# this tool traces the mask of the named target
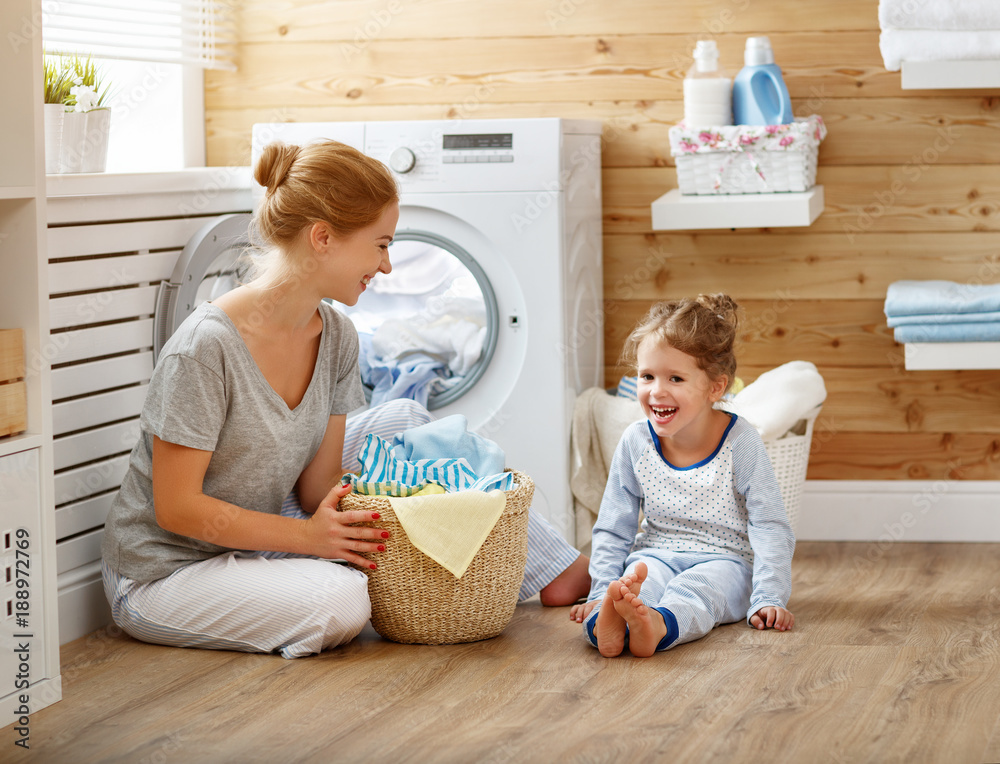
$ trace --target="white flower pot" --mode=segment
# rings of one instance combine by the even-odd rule
[[[111,113],[110,109],[96,109],[89,112],[66,112],[63,116],[62,141],[59,153],[59,173],[89,173],[104,172],[106,166]]]
[[[65,106],[61,104],[44,104],[45,152],[45,171],[50,174],[59,172],[59,162],[62,139]]]

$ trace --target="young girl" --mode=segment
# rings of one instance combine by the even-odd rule
[[[585,623],[585,634],[606,658],[620,655],[625,648],[640,658],[701,637],[717,625],[746,618],[755,628],[791,629],[795,619],[786,607],[791,587],[790,565],[795,544],[771,464],[757,431],[744,420],[715,407],[733,382],[737,363],[733,352],[738,306],[727,295],[702,295],[697,298],[656,304],[626,340],[623,358],[637,369],[638,400],[647,419],[631,425],[621,438],[610,467],[608,482],[594,529],[590,569],[592,585],[587,604],[573,607],[570,618]]]
[[[265,148],[253,173],[266,192],[254,219],[255,235],[269,251],[253,281],[198,307],[164,346],[151,379],[140,421],[141,434],[107,520],[103,548],[104,584],[115,622],[137,639],[161,644],[259,652],[278,651],[289,659],[348,642],[361,631],[371,614],[365,574],[340,560],[373,569],[376,565],[358,554],[384,551],[390,535],[369,525],[377,513],[337,511],[343,472],[357,471],[357,450],[368,432],[385,438],[431,420],[430,414],[412,401],[393,401],[349,420],[346,415],[365,404],[358,363],[359,339],[352,323],[323,299],[354,305],[374,276],[391,271],[388,253],[399,215],[398,190],[384,165],[343,144],[330,141],[301,147],[273,144]],[[586,561],[540,518],[532,515],[529,524],[529,560],[522,597],[541,593],[546,604],[569,604],[589,589]]]

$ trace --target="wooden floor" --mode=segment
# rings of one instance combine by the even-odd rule
[[[605,659],[585,643],[565,608],[547,609],[533,601],[521,605],[504,635],[486,642],[438,647],[396,645],[367,630],[348,647],[306,659],[158,647],[139,643],[111,628],[63,647],[64,700],[31,716],[31,751],[14,748],[12,726],[3,730],[0,760],[7,762],[538,762],[974,762],[1000,762],[1000,544],[846,544],[802,542],[794,557],[793,632],[757,632],[741,624],[723,626],[704,639],[646,659]]]

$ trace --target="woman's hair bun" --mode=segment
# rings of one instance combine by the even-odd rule
[[[264,147],[254,169],[254,179],[271,194],[285,181],[300,151],[300,147],[279,142],[273,142]]]

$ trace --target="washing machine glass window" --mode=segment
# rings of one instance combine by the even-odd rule
[[[497,343],[498,309],[495,293],[481,265],[464,248],[434,233],[411,231],[399,232],[389,248],[392,273],[376,275],[355,306],[336,305],[354,321],[361,341],[359,361],[369,403],[376,404],[396,397],[415,398],[432,410],[454,402],[474,386],[490,363]]]

